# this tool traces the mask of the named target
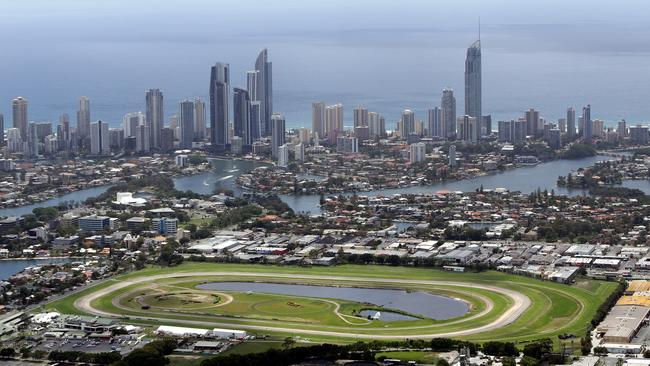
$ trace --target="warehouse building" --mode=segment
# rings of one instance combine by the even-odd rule
[[[608,343],[629,343],[643,325],[647,317],[650,312],[650,308],[642,306],[630,305],[616,305],[611,310],[607,316],[596,329],[598,333],[603,334],[603,342]]]

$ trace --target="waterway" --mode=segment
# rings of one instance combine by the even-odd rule
[[[469,311],[468,305],[464,301],[420,291],[408,292],[403,290],[391,289],[361,288],[287,284],[251,282],[214,282],[198,285],[197,288],[205,290],[212,290],[246,292],[252,292],[332,299],[337,299],[371,304],[391,309],[404,311],[416,315],[420,315],[427,318],[443,320],[461,316]]]
[[[244,191],[236,185],[236,180],[238,176],[260,166],[269,166],[268,163],[244,160],[209,159],[213,169],[207,172],[195,175],[178,177],[174,179],[175,188],[181,191],[191,190],[196,193],[203,194],[212,194],[216,188],[221,188],[233,191],[234,195],[240,195]]]
[[[414,186],[392,189],[381,189],[358,193],[370,196],[389,195],[400,193],[425,194],[433,194],[439,191],[458,191],[469,192],[478,190],[481,186],[485,189],[505,188],[511,191],[532,192],[538,189],[550,191],[554,190],[556,194],[573,196],[588,194],[587,190],[558,187],[556,183],[558,176],[563,175],[580,168],[593,165],[599,161],[614,159],[606,156],[596,156],[574,160],[556,160],[532,166],[522,167],[459,181],[450,181],[437,183],[429,185]],[[245,191],[236,186],[236,180],[238,176],[260,166],[268,166],[268,163],[240,160],[211,159],[212,170],[198,175],[178,177],[174,179],[176,188],[183,191],[189,190],[202,194],[212,194],[216,187],[232,190],[238,196]],[[109,188],[105,186],[89,188],[46,201],[25,206],[0,210],[0,217],[23,215],[29,213],[36,207],[44,207],[56,205],[61,202],[79,202],[102,193]],[[316,213],[320,212],[318,195],[295,195],[288,194],[280,196],[294,211]],[[640,189],[650,195],[650,183],[646,181],[626,181],[622,186]]]
[[[439,191],[456,191],[469,192],[474,191],[482,187],[486,189],[505,188],[511,191],[518,191],[529,193],[538,189],[550,191],[554,190],[556,194],[573,196],[589,194],[586,190],[557,187],[557,178],[561,175],[565,175],[580,168],[593,165],[597,162],[614,159],[606,156],[595,156],[586,158],[573,160],[556,160],[532,166],[526,166],[459,181],[450,181],[431,184],[392,189],[382,189],[357,193],[361,195],[374,196],[383,195],[387,196],[399,193],[422,194],[433,194]],[[282,199],[296,212],[307,212],[316,213],[320,211],[319,205],[320,197],[315,195],[283,195]],[[650,194],[650,185],[646,184],[645,192]]]
[[[27,205],[12,208],[0,209],[0,217],[13,216],[22,216],[27,214],[31,214],[34,208],[57,206],[62,203],[79,203],[89,198],[99,196],[111,187],[109,184],[104,186],[100,186],[88,188],[73,192],[43,201]]]
[[[0,260],[0,280],[5,280],[11,276],[22,271],[24,269],[31,266],[35,266],[51,264],[59,264],[71,262],[76,260],[73,258],[44,258],[42,259],[32,259]]]

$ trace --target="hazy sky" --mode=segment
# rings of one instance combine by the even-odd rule
[[[230,62],[233,86],[244,86],[245,71],[251,69],[257,52],[267,46],[274,70],[275,109],[286,113],[289,123],[309,118],[311,100],[321,99],[331,103],[363,103],[379,109],[393,121],[403,108],[415,107],[419,118],[424,118],[424,109],[439,103],[440,90],[447,85],[457,90],[459,114],[462,110],[464,50],[477,36],[477,21],[481,16],[483,53],[483,110],[498,118],[516,118],[523,109],[534,106],[549,118],[561,117],[567,105],[593,104],[595,118],[645,120],[650,116],[647,90],[650,83],[650,4],[646,1],[387,1],[367,0],[327,1],[172,1],[4,0],[0,14],[0,111],[10,125],[10,100],[20,94],[30,99],[30,119],[55,121],[60,113],[74,114],[78,95],[88,95],[92,100],[93,119],[102,118],[114,123],[126,112],[144,109],[144,89],[158,87],[165,93],[167,115],[173,113],[180,98],[207,95],[210,65],[217,61]]]

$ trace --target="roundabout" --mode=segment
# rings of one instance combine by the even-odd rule
[[[311,268],[191,263],[176,268],[143,270],[107,281],[48,305],[53,309],[70,308],[74,313],[122,319],[143,323],[244,329],[257,334],[299,335],[313,339],[376,340],[448,337],[479,341],[495,339],[521,341],[564,334],[583,335],[600,302],[614,289],[616,284],[589,280],[570,286],[495,272],[473,273],[452,273],[428,269],[396,268],[372,266],[344,266],[329,268]],[[376,318],[359,314],[378,313]],[[382,318],[381,313],[398,316]]]

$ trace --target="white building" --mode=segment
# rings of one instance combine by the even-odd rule
[[[424,161],[426,152],[426,146],[424,143],[420,142],[419,143],[415,143],[410,145],[410,162],[411,164],[420,162]]]
[[[307,145],[310,143],[310,130],[306,128],[300,128],[299,131],[298,135],[300,143]]]
[[[287,145],[285,144],[284,144],[280,146],[279,145],[278,150],[277,165],[280,167],[287,167],[289,163],[289,150]]]
[[[305,146],[302,142],[294,146],[295,154],[295,160],[298,161],[303,162],[305,158]]]
[[[456,147],[455,145],[451,145],[449,148],[449,154],[448,152],[449,162],[449,166],[454,167],[455,167],[457,163],[456,160]]]
[[[177,167],[184,168],[188,166],[189,166],[189,159],[187,155],[183,154],[175,156],[175,164]]]

